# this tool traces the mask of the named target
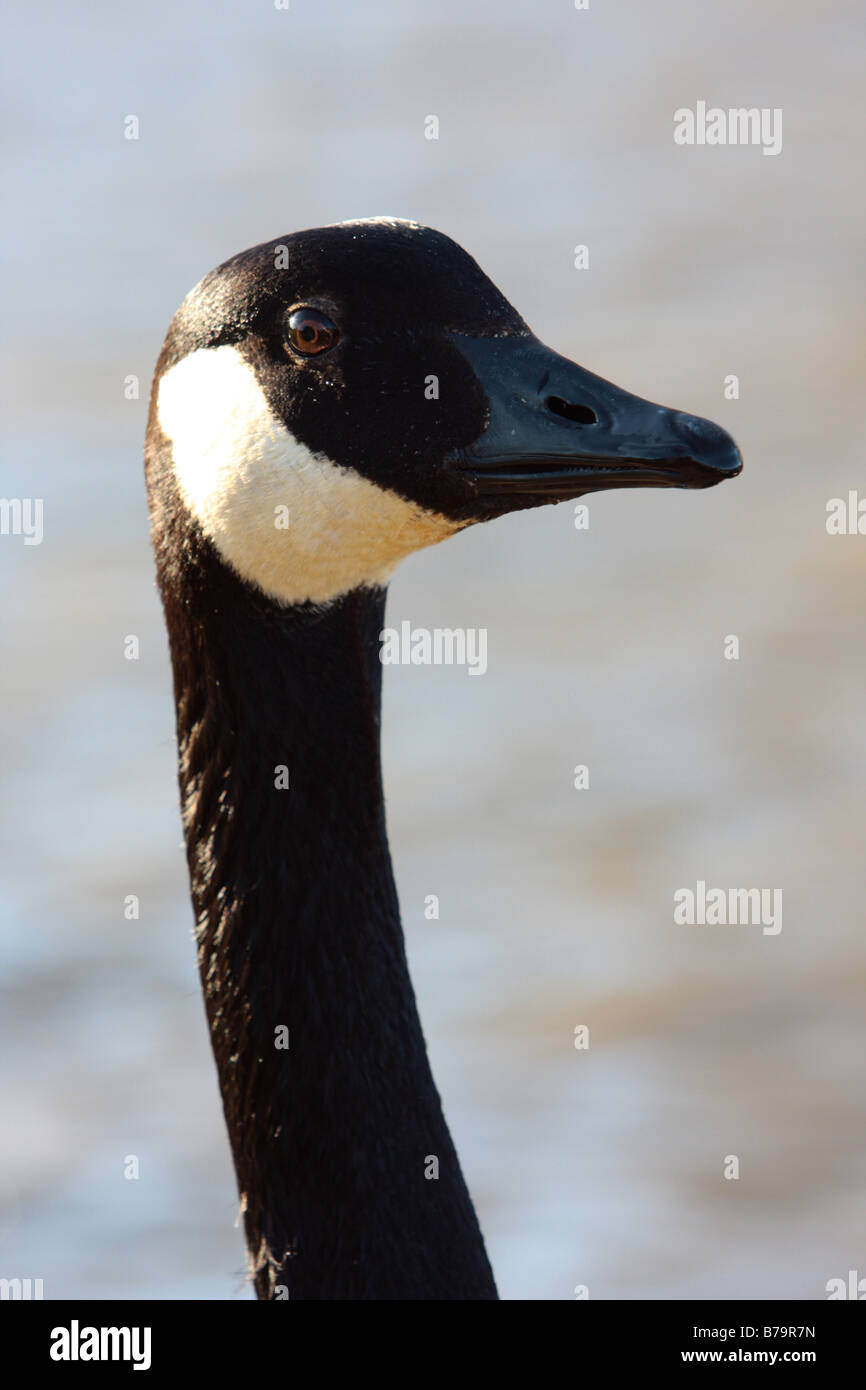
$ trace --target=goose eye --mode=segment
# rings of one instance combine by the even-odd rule
[[[303,356],[314,356],[327,351],[335,345],[340,335],[336,324],[325,314],[315,309],[302,307],[294,310],[289,316],[286,332],[286,340],[289,347],[296,353]]]

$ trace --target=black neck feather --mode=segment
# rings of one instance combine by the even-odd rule
[[[480,1299],[497,1297],[482,1239],[430,1070],[407,965],[386,836],[379,753],[381,666],[378,658],[385,594],[358,590],[324,610],[280,609],[233,578],[206,544],[186,542],[184,562],[166,537],[157,552],[174,665],[181,786],[202,981],[258,1296],[312,1299]],[[288,1029],[288,1049],[275,1045]]]

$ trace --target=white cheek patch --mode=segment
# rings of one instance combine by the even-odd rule
[[[160,381],[157,410],[160,427],[172,444],[175,475],[185,504],[224,559],[244,579],[282,603],[325,602],[360,586],[386,584],[398,562],[413,551],[438,542],[462,527],[459,523],[427,510],[308,449],[272,414],[252,369],[234,345],[196,351],[171,368]]]

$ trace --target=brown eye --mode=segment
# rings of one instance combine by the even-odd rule
[[[289,316],[286,333],[286,341],[293,351],[303,356],[315,356],[328,350],[336,344],[340,335],[336,324],[325,314],[315,309],[302,307],[294,310]]]

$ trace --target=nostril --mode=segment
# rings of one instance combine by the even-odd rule
[[[598,417],[592,409],[586,406],[570,402],[556,396],[548,396],[545,403],[548,409],[555,414],[574,423],[587,424],[597,423]]]

